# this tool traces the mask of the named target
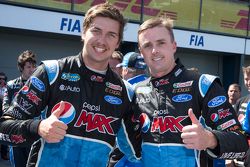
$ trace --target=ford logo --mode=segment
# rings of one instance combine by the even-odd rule
[[[45,86],[43,82],[36,77],[31,77],[31,82],[34,87],[39,90],[43,92],[45,91]]]
[[[208,102],[208,107],[212,108],[210,107],[216,107],[222,104],[226,101],[226,97],[224,96],[218,96],[214,98]]]
[[[105,101],[106,101],[111,104],[113,104],[118,105],[122,103],[122,100],[119,98],[113,96],[107,95],[104,97]]]
[[[175,96],[171,99],[175,102],[186,102],[191,100],[192,98],[193,97],[189,94],[180,94]]]

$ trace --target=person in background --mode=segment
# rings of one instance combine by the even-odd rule
[[[125,83],[122,78],[112,71],[108,64],[112,54],[119,46],[123,38],[123,32],[126,21],[120,11],[108,2],[91,7],[85,14],[81,36],[83,43],[82,51],[78,55],[62,58],[58,60],[46,60],[40,65],[23,87],[17,94],[9,108],[0,119],[0,133],[10,138],[0,138],[0,142],[15,145],[26,145],[33,142],[27,165],[31,167],[37,166],[56,167],[106,167],[110,153],[115,145],[116,136],[118,138],[123,137],[127,150],[126,154],[131,162],[135,161],[139,158],[136,154],[132,143],[125,137],[126,131],[123,127],[128,123],[133,112],[131,110],[131,101],[133,97],[133,91],[129,84]],[[34,119],[39,117],[43,119]]]
[[[237,114],[238,114],[238,118],[243,127],[243,131],[244,129],[247,134],[248,138],[248,142],[250,146],[250,137],[249,128],[244,128],[250,126],[249,124],[244,124],[250,121],[245,121],[243,120],[250,119],[246,117],[247,107],[250,101],[250,93],[247,95],[242,97],[238,100],[234,106],[234,108]],[[247,67],[242,67],[244,83],[244,85],[248,92],[250,92],[250,66],[245,66]],[[240,166],[250,166],[250,149],[249,149],[245,158],[243,159],[238,160],[234,160],[234,164],[235,163]]]
[[[127,81],[134,87],[138,83],[148,78],[147,70],[147,66],[143,58],[139,53],[133,52],[128,52],[123,58],[122,62],[115,67],[119,68],[123,68],[122,69],[121,75],[123,79]],[[120,167],[141,167],[141,164],[136,162],[137,163],[130,162],[126,156],[120,151],[118,147],[115,147],[113,151],[110,156],[109,163],[108,167],[115,167],[113,166]],[[140,139],[140,134],[137,128],[135,131],[129,132],[131,135],[131,140],[138,143],[135,145],[140,145],[141,140]],[[133,122],[132,126],[135,127],[139,127],[139,125],[137,122]]]
[[[121,63],[123,58],[123,54],[119,51],[114,51],[111,56],[110,61],[109,59],[109,64],[110,68],[120,76],[121,76],[121,72],[123,70],[119,67],[116,67],[117,65]]]
[[[133,85],[148,78],[147,71],[147,66],[144,61],[143,57],[138,53],[134,52],[128,52],[123,58],[123,59],[122,63],[119,64],[115,67],[122,68],[122,70],[121,74],[122,78],[126,80],[131,84]]]
[[[241,97],[241,86],[239,84],[235,83],[230,85],[229,85],[227,94],[228,94],[229,103],[234,107],[234,106],[239,98]]]
[[[231,105],[228,101],[224,90],[219,80],[216,76],[205,74],[200,74],[186,69],[179,59],[175,59],[174,55],[177,49],[177,45],[174,37],[173,28],[173,20],[159,17],[147,20],[139,26],[138,37],[138,44],[140,52],[149,68],[150,74],[150,78],[137,84],[135,88],[135,95],[133,102],[134,120],[140,122],[141,127],[142,145],[142,163],[144,167],[160,167],[174,166],[183,167],[206,166],[211,164],[207,161],[212,161],[213,158],[228,159],[233,159],[245,156],[248,146],[247,141]],[[119,147],[121,151],[126,149],[122,147]],[[220,115],[225,112],[227,116]],[[118,140],[118,146],[120,141]]]
[[[3,112],[6,113],[10,106],[12,101],[19,90],[23,87],[25,83],[29,78],[32,74],[36,68],[36,54],[30,50],[26,50],[19,55],[17,61],[17,65],[18,69],[21,74],[19,77],[13,80],[8,81],[7,84],[6,91],[4,95],[3,102]],[[23,147],[10,147],[10,159],[13,166],[18,167],[22,167],[26,166],[26,164],[30,150],[31,145]],[[35,98],[35,96],[32,97]]]
[[[5,90],[6,90],[6,86],[7,78],[6,74],[2,72],[0,72],[0,115],[1,117],[3,113],[2,108],[3,99]],[[9,160],[8,151],[8,146],[6,145],[0,145],[1,147],[1,158],[4,160]]]

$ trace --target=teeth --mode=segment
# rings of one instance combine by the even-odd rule
[[[105,51],[105,50],[106,49],[102,48],[95,47],[95,49],[97,52],[101,52],[101,53]]]
[[[152,60],[154,61],[158,61],[162,59],[161,57],[157,58],[153,58]]]

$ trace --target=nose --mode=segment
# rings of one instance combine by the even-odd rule
[[[158,52],[159,51],[155,48],[153,48],[152,53],[153,54],[157,54]]]

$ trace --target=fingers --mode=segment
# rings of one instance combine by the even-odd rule
[[[192,124],[199,124],[199,120],[198,120],[193,112],[194,111],[190,108],[188,111],[188,114],[191,120]]]
[[[65,103],[62,101],[61,100],[59,107],[50,115],[53,115],[57,117],[58,119],[60,116],[64,111],[65,107]]]

